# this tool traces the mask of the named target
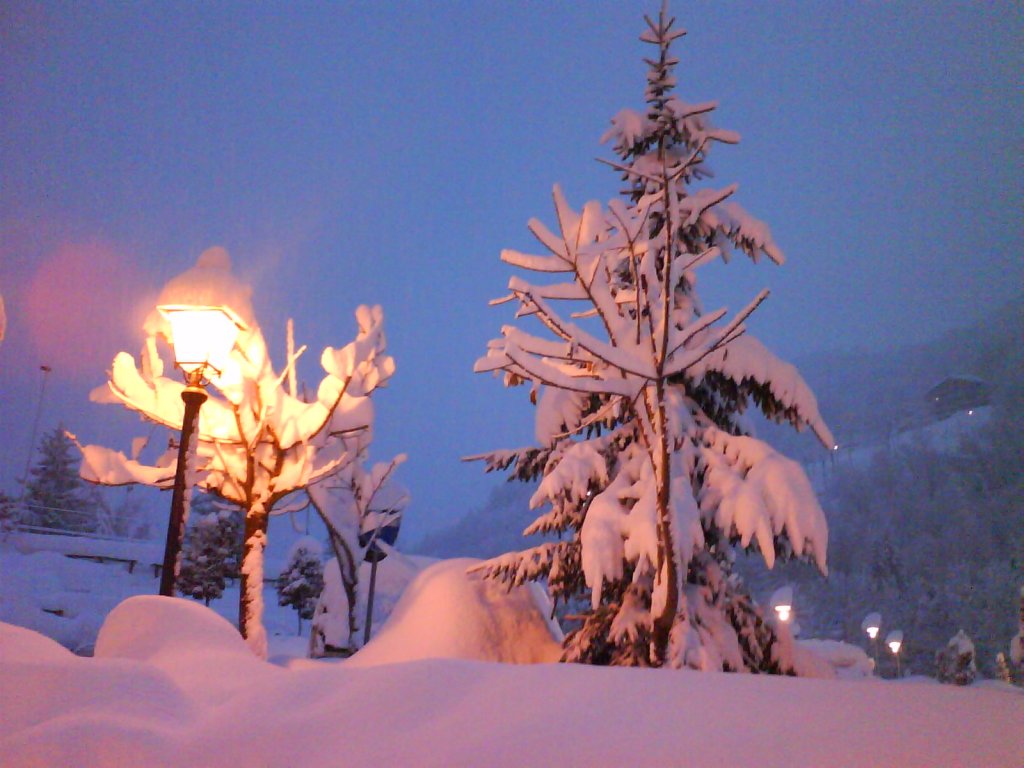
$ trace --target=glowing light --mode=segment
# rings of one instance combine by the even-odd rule
[[[968,411],[968,415],[973,415],[974,412],[973,409],[969,409]]]
[[[785,586],[776,590],[773,594],[770,601],[773,608],[777,614],[780,621],[784,622],[789,622],[792,617],[793,595],[791,586]]]
[[[863,621],[861,626],[863,631],[867,633],[870,639],[874,640],[877,638],[881,625],[881,615],[875,611],[867,615]]]
[[[839,450],[839,446],[838,444],[834,444],[832,448],[833,451],[837,451]]]
[[[209,367],[220,373],[224,370],[240,330],[246,326],[229,307],[174,305],[163,305],[158,308],[171,325],[171,334],[176,364],[188,374]]]
[[[903,635],[900,630],[893,630],[887,635],[885,643],[893,654],[898,654],[902,645]]]

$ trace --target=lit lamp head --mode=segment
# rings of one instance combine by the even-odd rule
[[[885,642],[893,654],[898,654],[902,645],[903,636],[901,630],[894,630],[887,635]]]
[[[862,628],[868,635],[871,640],[875,640],[877,637],[880,630],[881,622],[881,617],[879,613],[874,612],[867,615],[862,623]]]
[[[214,306],[170,304],[158,306],[158,310],[171,326],[171,338],[176,365],[184,371],[190,383],[197,382],[203,378],[207,369],[213,369],[218,375],[223,372],[240,331],[245,329],[246,325],[236,313],[227,306]]]
[[[771,603],[780,621],[788,623],[792,616],[792,610],[793,596],[791,587],[785,586],[775,591],[772,596]]]

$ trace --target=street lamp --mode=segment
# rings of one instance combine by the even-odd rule
[[[903,637],[903,633],[899,630],[892,630],[887,636],[885,642],[895,657],[897,670],[897,678],[901,677],[900,660],[899,653],[902,645]]]
[[[181,395],[184,402],[184,411],[161,578],[160,595],[174,596],[176,579],[179,569],[180,552],[188,515],[192,486],[189,464],[195,448],[199,410],[208,397],[202,382],[209,369],[219,375],[223,373],[240,330],[247,328],[236,312],[226,306],[175,304],[163,304],[156,308],[170,325],[172,345],[176,364],[184,373],[186,386]]]
[[[862,630],[866,632],[872,643],[874,660],[876,669],[878,668],[878,635],[880,631],[881,623],[881,615],[875,611],[867,615],[863,621],[861,626]]]
[[[771,600],[771,604],[778,616],[779,620],[786,624],[792,618],[792,607],[793,599],[792,588],[789,586],[785,586],[776,590],[773,594]]]

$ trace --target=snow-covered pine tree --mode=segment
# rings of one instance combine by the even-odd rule
[[[13,530],[20,521],[18,510],[15,499],[9,496],[0,489],[0,541],[8,533]]]
[[[746,433],[740,416],[752,401],[769,419],[811,429],[829,449],[833,438],[818,413],[816,400],[796,370],[746,334],[743,323],[767,292],[722,326],[725,310],[705,311],[697,297],[695,270],[736,250],[757,262],[762,255],[780,265],[784,258],[765,225],[728,200],[736,189],[696,186],[710,175],[705,159],[714,143],[736,144],[738,135],[712,126],[713,102],[689,104],[674,95],[672,42],[684,34],[663,11],[640,38],[656,51],[648,66],[645,110],[620,110],[606,135],[619,158],[612,163],[630,188],[625,198],[572,210],[557,185],[553,191],[558,234],[533,219],[528,226],[549,253],[538,256],[503,250],[502,261],[545,277],[565,276],[561,282],[532,283],[513,276],[506,301],[518,302],[517,317],[536,319],[549,335],[540,337],[508,324],[474,368],[479,372],[503,372],[506,386],[529,383],[536,408],[537,446],[482,455],[489,470],[510,470],[512,479],[542,479],[530,506],[546,507],[525,534],[556,534],[559,539],[487,561],[480,570],[511,585],[544,578],[553,598],[574,607],[589,590],[589,597],[565,643],[564,660],[593,663],[790,672],[789,635],[766,619],[730,571],[733,546],[759,549],[768,566],[791,556],[809,558],[825,571],[827,528],[824,516],[801,467]]]
[[[177,587],[180,593],[198,600],[202,599],[207,606],[211,600],[221,597],[228,579],[238,578],[242,546],[242,535],[244,520],[240,510],[234,506],[218,506],[208,494],[200,494],[193,504],[190,524],[183,543],[181,567]]]
[[[943,683],[949,683],[964,686],[973,682],[977,674],[974,644],[961,628],[949,641],[946,646],[936,653],[937,679]]]
[[[77,531],[93,531],[97,525],[95,515],[100,503],[95,490],[86,485],[78,475],[78,462],[73,441],[67,434],[62,423],[43,437],[38,449],[38,458],[32,467],[27,480],[23,502],[25,509],[24,522],[41,527]]]
[[[322,556],[322,548],[316,540],[309,537],[303,537],[293,544],[287,555],[285,565],[277,581],[278,605],[294,607],[298,615],[298,634],[302,631],[302,619],[311,619],[324,584]]]

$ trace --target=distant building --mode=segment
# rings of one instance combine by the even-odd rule
[[[991,386],[983,380],[972,376],[954,376],[945,379],[927,392],[927,399],[930,405],[932,414],[938,419],[944,419],[958,412],[968,411],[991,404]]]

